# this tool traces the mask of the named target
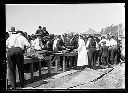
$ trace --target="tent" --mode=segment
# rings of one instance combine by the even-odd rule
[[[101,35],[100,32],[96,32],[96,31],[90,28],[89,29],[89,30],[85,32],[81,33],[84,35],[95,35],[100,36]]]

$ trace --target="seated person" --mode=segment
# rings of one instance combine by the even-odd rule
[[[34,48],[34,50],[38,51],[42,50],[43,45],[41,41],[41,37],[40,36],[36,36],[38,37],[34,40],[33,44]]]

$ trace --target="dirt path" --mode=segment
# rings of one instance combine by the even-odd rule
[[[34,88],[32,87],[27,87],[30,89],[124,89],[125,87],[125,64],[121,65],[119,65],[112,67],[114,68],[110,68],[94,70],[87,68],[86,68],[82,71],[74,71],[73,73],[69,74],[57,75],[53,77],[55,78],[51,77],[53,78],[47,80],[47,84],[43,84],[39,86]],[[68,71],[67,73],[69,73]]]

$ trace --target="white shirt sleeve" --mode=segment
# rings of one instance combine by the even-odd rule
[[[9,43],[9,39],[7,39],[6,42],[6,47],[8,47]]]
[[[114,40],[114,45],[118,46],[117,45],[117,41],[115,40]]]
[[[85,47],[87,48],[89,46],[90,40],[88,40]]]
[[[96,41],[96,47],[97,51],[99,47]]]
[[[29,44],[28,40],[24,37],[23,36],[24,44],[26,47],[30,47],[30,42]]]
[[[102,40],[97,44],[102,44],[100,43],[104,40]]]

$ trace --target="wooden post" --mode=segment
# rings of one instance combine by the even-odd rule
[[[51,76],[51,59],[49,55],[48,62],[48,75]]]
[[[65,56],[63,56],[63,73],[65,70]]]
[[[97,64],[99,67],[100,59],[99,61],[100,57],[98,57],[97,60]]]
[[[31,74],[31,80],[33,81],[34,80],[33,69],[33,59],[31,64],[30,62],[30,66]]]
[[[39,59],[39,75],[41,78],[41,59]]]
[[[55,63],[55,71],[57,74],[58,67],[58,63],[56,55],[55,58],[56,56]]]
[[[6,90],[8,87],[8,61],[6,64]]]

